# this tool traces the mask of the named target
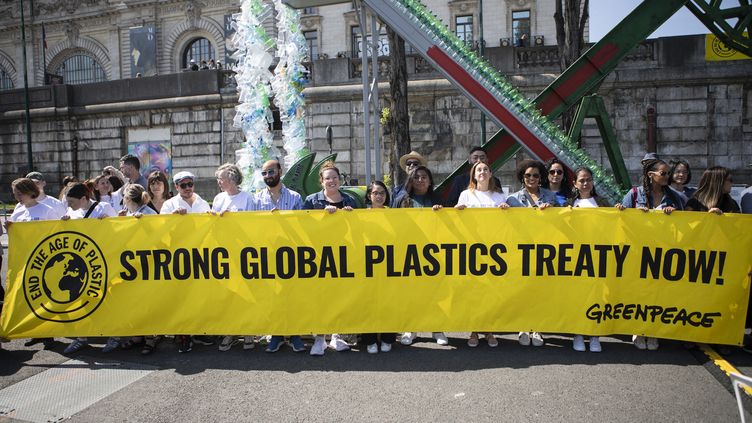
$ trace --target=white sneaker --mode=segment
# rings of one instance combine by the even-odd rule
[[[251,350],[255,348],[254,337],[252,336],[244,336],[243,345],[243,349],[246,350]]]
[[[376,343],[374,343],[367,346],[367,352],[370,354],[377,354],[379,349],[378,348],[378,344]]]
[[[542,346],[544,345],[544,341],[541,334],[537,332],[532,332],[531,336],[532,344],[533,346],[538,347]]]
[[[381,342],[381,346],[380,347],[382,352],[387,353],[385,352],[390,352],[392,348],[392,344],[383,342]]]
[[[641,350],[645,350],[647,347],[646,342],[646,338],[643,336],[634,335],[632,339],[634,345],[637,349]]]
[[[326,348],[326,343],[325,339],[323,335],[318,335],[314,337],[314,342],[312,346],[310,351],[310,355],[315,356],[323,356],[325,352]]]
[[[336,350],[337,351],[345,351],[350,349],[350,346],[341,338],[339,334],[333,334],[331,337],[330,344],[329,342],[329,347]]]
[[[589,348],[590,352],[593,352],[598,353],[602,351],[602,348],[599,339],[599,337],[590,337]]]
[[[518,337],[518,341],[520,345],[525,346],[529,346],[531,342],[530,339],[530,334],[527,332],[519,332]]]
[[[406,332],[401,336],[400,341],[400,343],[404,345],[411,345],[415,339],[417,335],[417,333],[413,332]]]
[[[650,337],[648,338],[647,339],[647,345],[646,345],[648,350],[653,351],[657,350],[659,347],[659,343],[657,338],[654,338]]]
[[[450,343],[449,342],[444,332],[433,332],[433,337],[436,341],[438,345],[447,345]]]
[[[586,347],[584,341],[584,337],[581,335],[575,335],[573,339],[573,348],[575,351],[582,352],[586,351]],[[592,337],[591,339],[591,347],[592,345]]]

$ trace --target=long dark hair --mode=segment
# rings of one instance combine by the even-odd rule
[[[591,170],[587,167],[582,166],[577,168],[574,172],[574,177],[576,182],[579,172],[587,172],[592,178],[593,174]],[[580,192],[573,185],[572,192],[574,199],[580,199]],[[594,183],[592,183],[591,197],[596,198],[598,195]]]
[[[652,182],[649,173],[656,170],[660,165],[667,165],[663,160],[657,159],[646,161],[643,167],[642,172],[641,183],[644,190],[645,195],[647,195],[651,192],[651,188]],[[666,186],[661,188],[665,191],[668,187]]]
[[[720,166],[714,166],[704,171],[699,181],[697,191],[692,196],[702,204],[709,209],[717,207],[721,204],[722,200],[727,194],[723,192],[723,187],[726,179],[730,177],[730,169]]]
[[[546,162],[545,165],[546,170],[545,175],[541,175],[541,184],[543,188],[550,189],[550,182],[548,178],[548,173],[551,169],[554,164],[559,164],[562,168],[563,176],[562,174],[562,179],[558,193],[568,197],[572,191],[573,187],[573,183],[569,179],[567,172],[567,166],[557,158],[554,157]]]
[[[425,195],[429,197],[433,197],[433,178],[432,174],[428,168],[422,165],[415,168],[409,173],[407,181],[405,187],[405,192],[412,197],[414,188],[413,178],[419,170],[425,171],[429,178],[429,185],[428,190]]]

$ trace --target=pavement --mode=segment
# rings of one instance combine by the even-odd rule
[[[602,337],[603,353],[574,352],[569,336],[547,335],[545,347],[520,347],[514,334],[502,334],[499,348],[489,348],[483,340],[478,348],[466,347],[467,333],[450,333],[450,346],[439,346],[426,334],[410,347],[395,345],[391,352],[371,355],[361,345],[348,352],[329,351],[322,357],[294,353],[288,346],[273,354],[264,353],[263,346],[245,352],[239,345],[227,352],[219,352],[216,346],[196,345],[191,353],[179,354],[171,337],[162,341],[154,354],[143,357],[138,349],[104,354],[99,350],[106,339],[96,339],[74,357],[84,362],[82,373],[120,366],[139,365],[152,367],[156,370],[69,416],[72,422],[131,421],[451,421],[697,421],[730,422],[739,421],[738,407],[727,376],[707,354],[678,342],[663,341],[658,352],[637,351],[627,337]],[[17,421],[1,415],[14,407],[6,389],[68,361],[61,352],[71,340],[57,339],[52,349],[44,349],[41,344],[25,348],[22,339],[3,344],[0,353],[0,422]],[[752,374],[752,356],[737,349],[723,359],[744,374]],[[55,389],[53,385],[39,385],[29,395],[40,397]],[[67,401],[84,400],[78,390],[66,393]],[[744,407],[752,411],[749,399],[745,394]],[[4,256],[2,274],[3,284],[6,273]]]

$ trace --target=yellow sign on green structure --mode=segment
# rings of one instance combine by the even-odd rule
[[[742,60],[750,60],[750,57],[727,46],[717,37],[713,34],[706,34],[705,43],[705,61],[719,61]]]

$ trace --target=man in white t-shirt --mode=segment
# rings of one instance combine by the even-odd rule
[[[53,209],[55,215],[55,219],[59,219],[66,214],[67,208],[64,203],[57,199],[46,195],[44,189],[46,185],[45,179],[42,173],[35,171],[27,174],[25,178],[31,179],[36,184],[39,189],[40,193],[36,200],[38,202],[46,205]],[[16,209],[18,208],[20,204],[16,205]]]
[[[204,213],[210,211],[210,207],[207,202],[194,192],[194,183],[195,177],[191,172],[185,171],[181,171],[174,175],[173,180],[176,190],[178,194],[166,201],[161,208],[160,214],[169,214]]]

